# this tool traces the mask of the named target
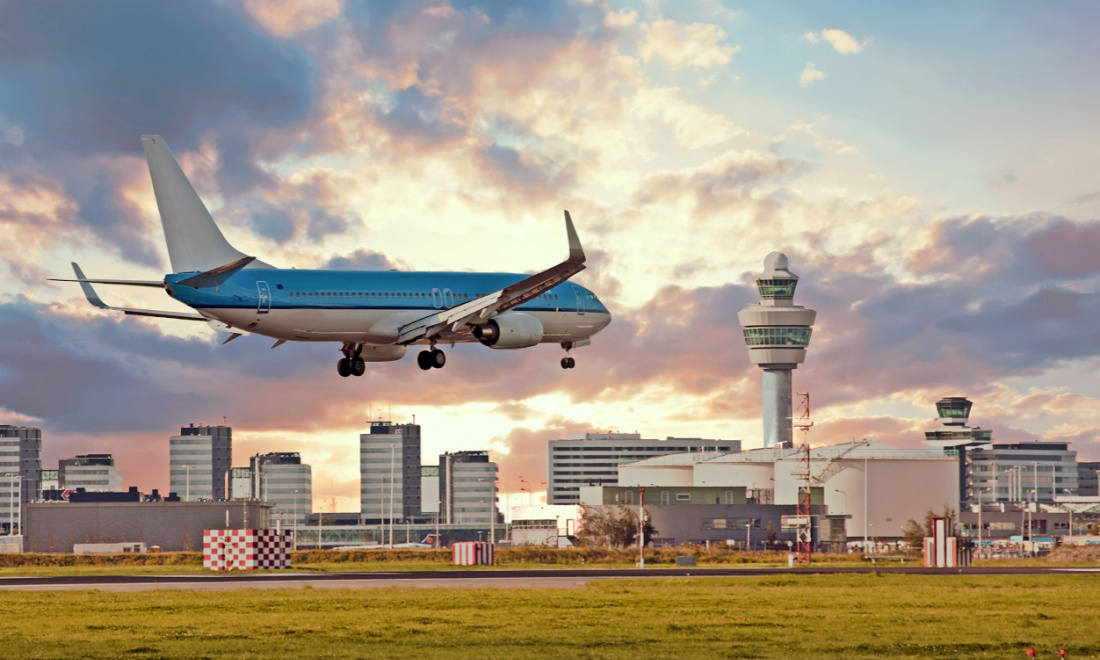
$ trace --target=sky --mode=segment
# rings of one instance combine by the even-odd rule
[[[234,428],[234,465],[261,451],[298,451],[313,468],[315,508],[346,511],[358,508],[358,435],[372,418],[422,424],[425,464],[444,451],[487,449],[500,464],[503,492],[545,489],[545,441],[585,430],[742,440],[745,449],[761,446],[760,373],[749,361],[735,313],[756,298],[753,281],[769,251],[784,251],[801,279],[795,302],[819,311],[807,360],[794,374],[795,390],[811,394],[814,446],[872,437],[900,447],[918,447],[943,395],[973,399],[972,423],[993,429],[995,441],[1069,441],[1081,460],[1100,460],[1100,169],[1096,164],[1100,5],[1090,2],[669,2],[546,2],[198,0],[188,2],[17,0],[0,5],[0,422],[41,426],[45,467],[78,453],[114,453],[128,487],[166,488],[169,436],[188,423],[228,423]],[[283,345],[248,336],[223,347],[214,329],[189,322],[121,317],[89,307],[75,285],[46,281],[69,275],[74,260],[93,278],[157,279],[170,268],[140,141],[145,132],[163,135],[229,240],[241,251],[281,267],[534,272],[559,262],[567,254],[561,210],[570,210],[590,261],[575,281],[595,291],[615,320],[562,371],[559,346],[499,352],[475,344],[450,349],[447,368],[423,373],[412,360],[370,365],[362,379],[338,378],[336,345]],[[99,291],[109,304],[178,309],[161,291],[115,287]]]

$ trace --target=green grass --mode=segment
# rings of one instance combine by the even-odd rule
[[[789,576],[598,581],[577,589],[299,589],[222,591],[68,592],[5,592],[0,600],[0,645],[5,657],[178,658],[220,657],[457,658],[1025,658],[1025,649],[1034,645],[1042,657],[1056,657],[1060,647],[1072,658],[1100,658],[1100,590],[1100,577],[1089,575],[1047,576],[899,576],[873,575]]]

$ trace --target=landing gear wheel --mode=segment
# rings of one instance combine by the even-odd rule
[[[338,362],[337,368],[338,374],[342,377],[348,377],[351,373],[351,368],[350,359],[346,358],[341,358]]]
[[[575,366],[575,359],[571,357],[568,357],[568,368],[572,370]]]
[[[431,369],[433,365],[433,359],[432,352],[423,349],[417,356],[417,361],[418,365],[421,369],[426,371]]]
[[[444,352],[438,349],[434,349],[430,352],[431,366],[438,369],[444,367],[446,363],[446,357]]]
[[[363,359],[356,357],[351,362],[350,369],[351,375],[358,377],[362,376],[365,372],[365,363]]]
[[[560,362],[562,370],[563,369],[568,369],[570,368],[569,363],[570,358],[568,357],[563,357]]]

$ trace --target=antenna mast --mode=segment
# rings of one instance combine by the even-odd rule
[[[794,474],[803,480],[803,484],[799,489],[797,508],[797,551],[799,564],[809,566],[812,559],[812,545],[811,460],[808,433],[813,424],[810,414],[810,393],[797,393],[798,401],[798,414],[793,421],[793,425],[801,438],[801,443],[797,448],[799,459],[799,470]]]

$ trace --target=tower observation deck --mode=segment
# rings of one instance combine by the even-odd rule
[[[817,311],[793,304],[793,298],[799,277],[789,270],[788,258],[782,253],[772,252],[764,260],[764,271],[756,280],[761,299],[758,303],[747,305],[738,314],[751,362],[763,369],[762,387],[763,403],[764,446],[790,445],[792,441],[792,370],[804,361]]]

